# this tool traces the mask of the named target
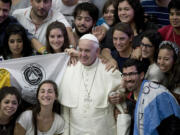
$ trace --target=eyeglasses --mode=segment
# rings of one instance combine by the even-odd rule
[[[120,76],[125,77],[129,77],[127,76],[131,77],[134,76],[138,74],[138,72],[131,72],[129,73],[122,73],[122,75]]]
[[[148,47],[148,48],[152,48],[153,46],[153,45],[141,43],[141,46]]]

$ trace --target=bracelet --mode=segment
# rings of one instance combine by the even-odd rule
[[[44,53],[42,52],[46,51],[46,48],[47,47],[43,46],[39,48],[38,51],[40,53]]]

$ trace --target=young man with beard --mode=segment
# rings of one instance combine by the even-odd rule
[[[95,25],[98,19],[98,13],[99,13],[98,9],[95,5],[91,3],[86,2],[84,3],[78,4],[75,9],[73,15],[75,20],[74,21],[74,26],[75,28],[74,33],[73,31],[75,38],[77,44],[79,39],[79,38],[85,34],[93,32],[92,31],[92,29]]]
[[[86,2],[85,2],[77,5],[75,9],[73,14],[74,18],[74,29],[73,33],[76,41],[76,44],[78,44],[79,38],[84,35],[89,33],[93,33],[91,34],[95,35],[99,42],[104,38],[105,32],[103,26],[101,27],[102,26],[97,27],[99,26],[93,27],[95,26],[98,19],[98,13],[99,13],[98,9],[94,4]],[[77,56],[78,54],[76,50],[72,49],[67,49],[69,50],[65,50],[72,56]],[[109,64],[106,62],[106,69],[109,70],[112,68],[114,68],[114,70],[117,69],[113,67],[115,66],[110,63]],[[107,61],[109,60],[105,60]]]
[[[145,71],[146,73],[143,63],[137,60],[133,59],[128,59],[124,64],[122,71],[122,75],[124,83],[124,86],[128,92],[127,96],[128,110],[134,111],[134,113],[131,112],[133,117],[134,114],[134,126],[133,135],[176,135],[180,134],[180,107],[175,99],[172,95],[164,86],[145,80],[142,79],[144,79]],[[134,110],[132,110],[133,104],[134,103],[135,103]]]
[[[178,0],[171,0],[168,6],[169,14],[170,25],[165,26],[158,30],[160,33],[164,41],[165,40],[166,40],[174,42],[178,45],[180,46],[180,1]]]

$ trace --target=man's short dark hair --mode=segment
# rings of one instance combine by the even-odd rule
[[[78,14],[82,12],[83,11],[84,11],[88,12],[91,17],[92,17],[94,23],[95,22],[98,20],[99,11],[97,7],[93,4],[91,3],[85,2],[83,3],[78,4],[74,10],[73,16],[75,17],[73,18],[76,18]]]
[[[135,66],[138,73],[139,74],[143,72],[146,73],[150,63],[151,62],[147,59],[143,59],[142,61],[135,59],[128,59],[128,61],[127,59],[123,65],[123,68],[121,69],[131,67],[131,66]]]
[[[11,7],[12,1],[13,0],[0,0],[1,1],[4,3],[7,3],[5,4],[9,3]]]
[[[170,13],[171,8],[172,9],[180,10],[180,0],[171,0],[168,5],[168,10]]]

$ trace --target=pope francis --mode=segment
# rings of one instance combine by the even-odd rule
[[[63,116],[65,120],[65,130],[63,135],[116,135],[116,125],[115,120],[113,114],[113,109],[114,109],[113,105],[108,102],[108,96],[109,92],[116,90],[121,90],[121,73],[117,70],[112,73],[112,70],[108,71],[105,70],[105,66],[98,57],[99,49],[100,51],[98,39],[94,35],[90,34],[86,34],[80,38],[79,43],[79,62],[74,66],[68,66],[65,72],[61,83],[59,87],[59,95],[58,99],[63,106]]]

